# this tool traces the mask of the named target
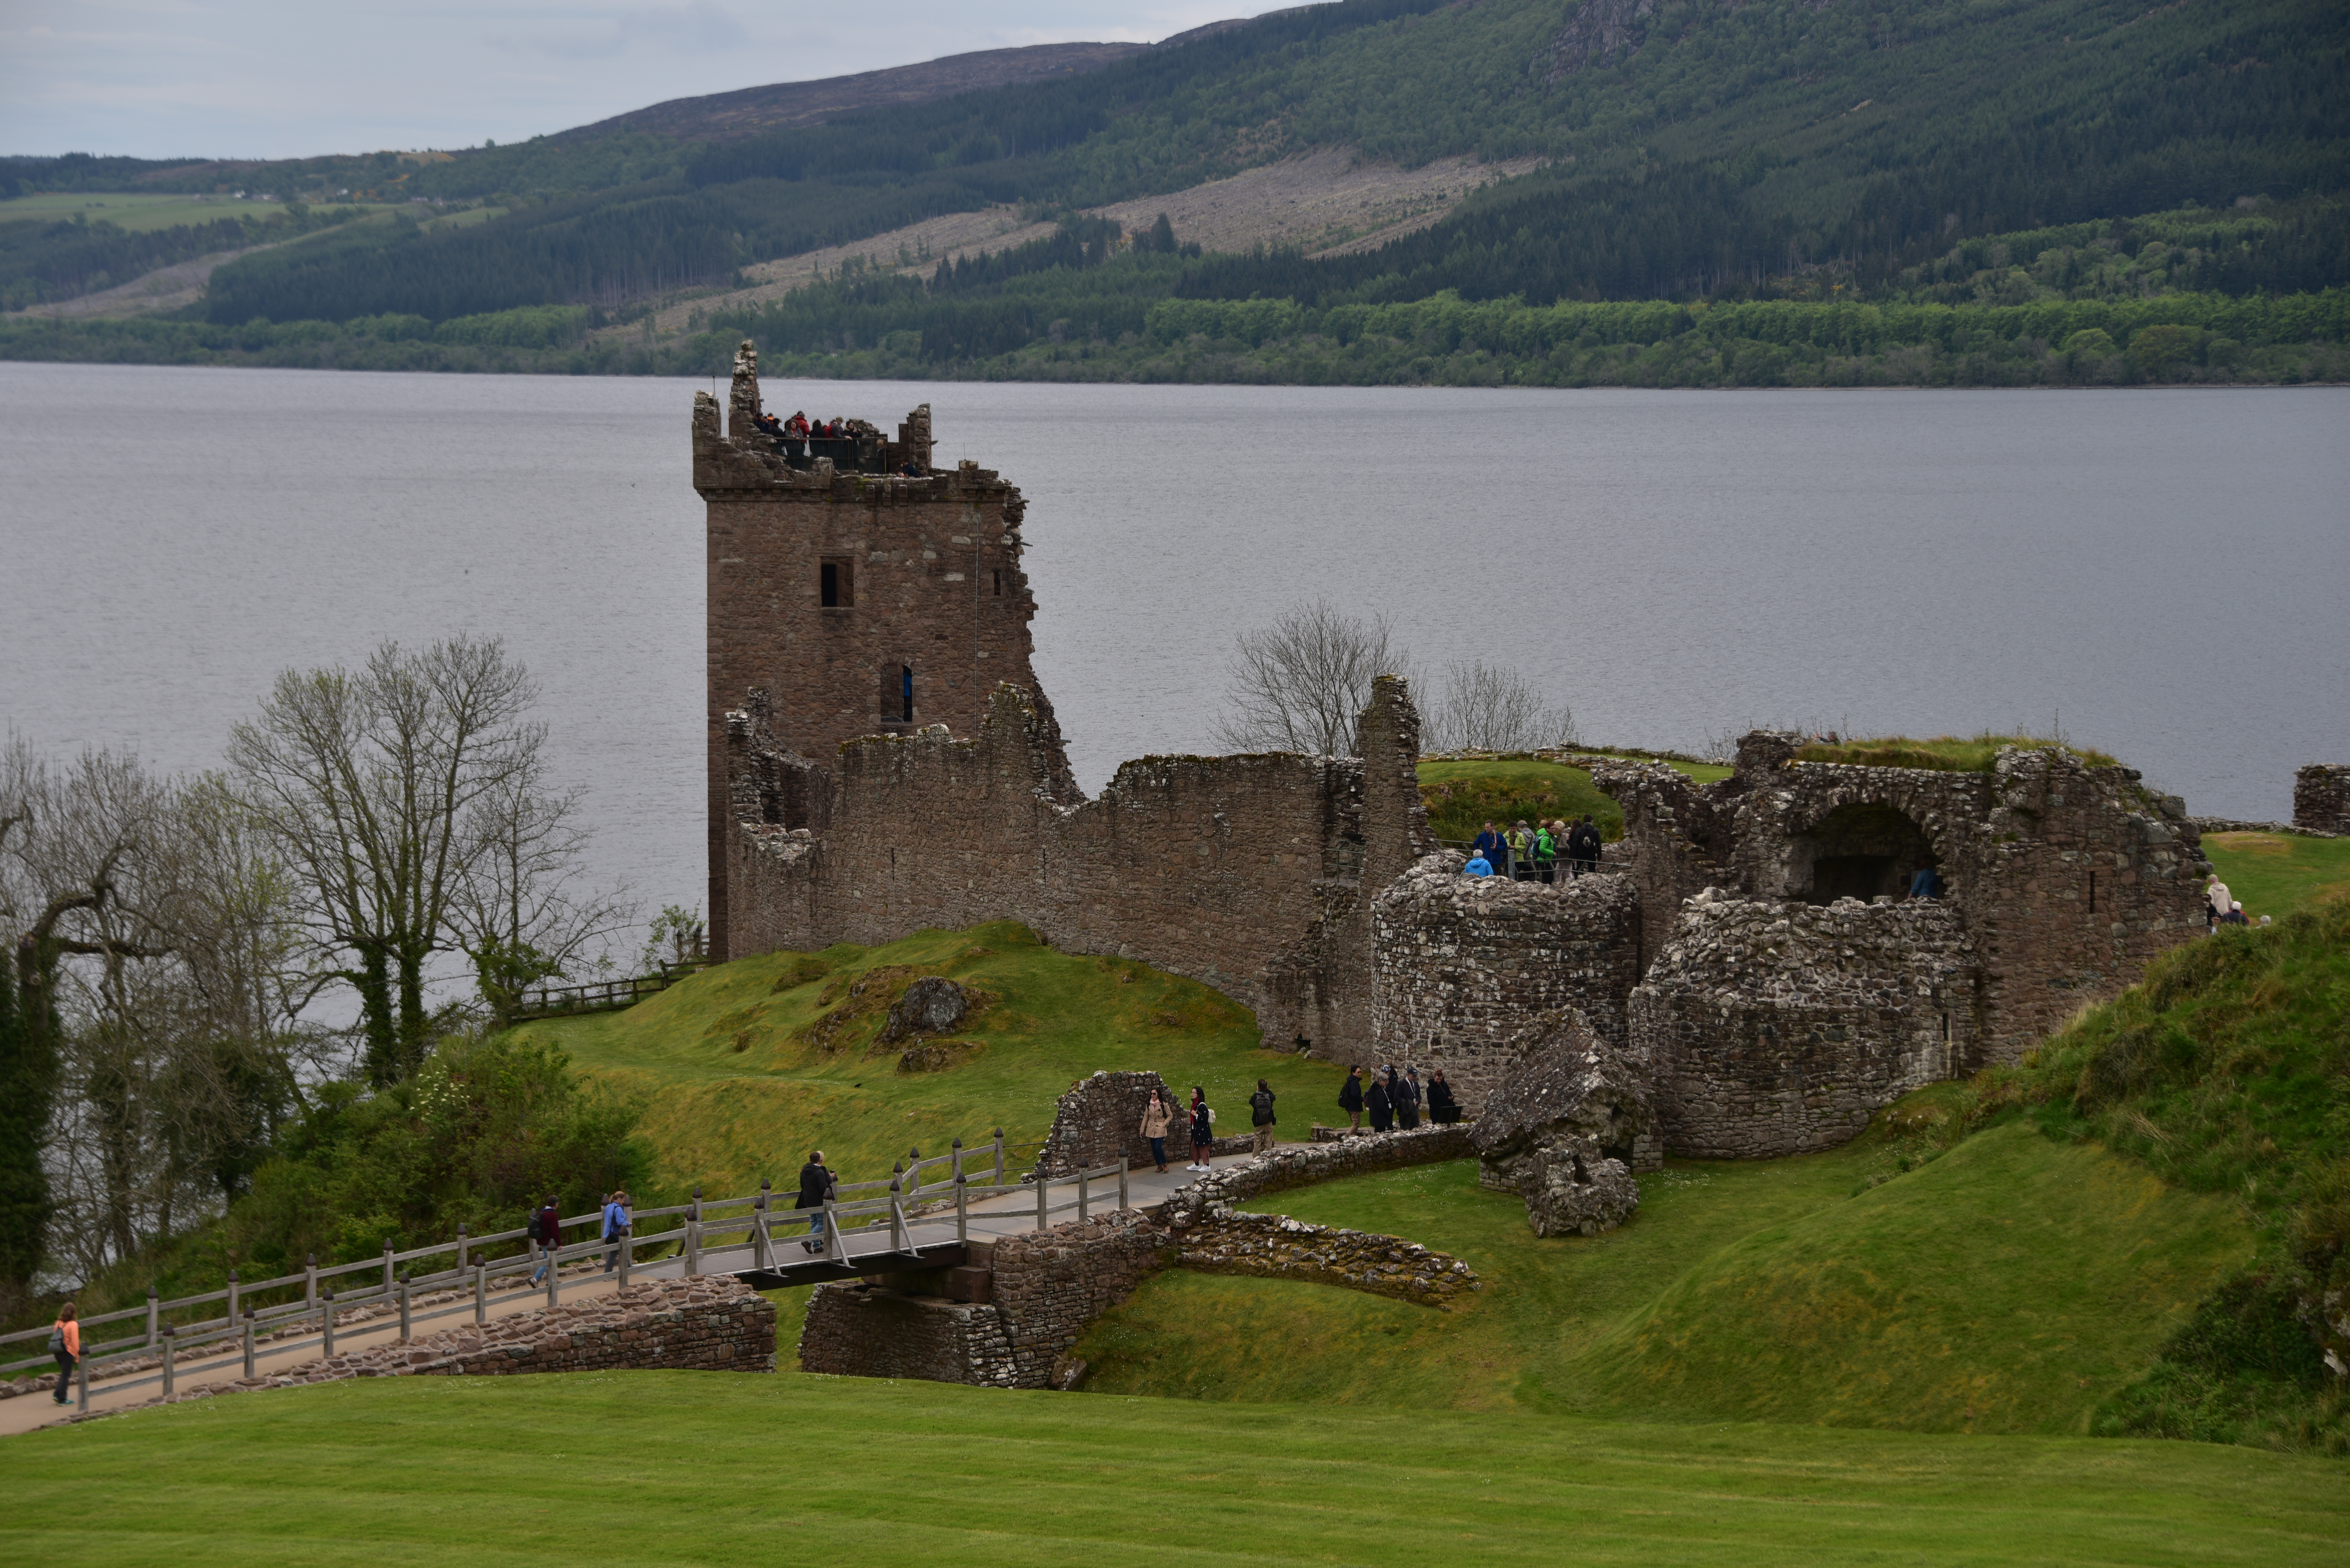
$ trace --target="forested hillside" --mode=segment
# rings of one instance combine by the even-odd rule
[[[232,262],[213,275],[203,318],[251,336],[255,323],[333,323],[338,363],[385,362],[353,322],[391,317],[436,324],[533,306],[589,306],[584,329],[632,321],[699,289],[713,298],[685,336],[633,333],[567,346],[579,369],[707,369],[746,330],[775,352],[831,359],[834,373],[1029,374],[1075,343],[1118,374],[1226,374],[1159,356],[1177,302],[1290,301],[1302,312],[1428,301],[1444,295],[1533,309],[1600,300],[1930,302],[1965,310],[2061,299],[2317,292],[2350,280],[2350,229],[2334,197],[2350,185],[2350,13],[2284,0],[2199,0],[2150,11],[2123,1],[1861,0],[1347,0],[1291,11],[1075,75],[726,140],[691,141],[645,132],[551,138],[356,174],[415,196],[494,204],[502,215],[471,226],[379,225]],[[1407,165],[1450,154],[1546,160],[1533,174],[1491,185],[1433,224],[1354,254],[1183,254],[1087,229],[1086,208],[1184,189],[1309,149],[1337,146]],[[749,265],[1000,202],[1064,219],[1064,238],[934,276],[835,277],[751,313],[722,297]],[[201,358],[256,352],[158,322],[88,332],[5,333],[0,351],[17,357]],[[302,164],[281,179],[345,177]]]

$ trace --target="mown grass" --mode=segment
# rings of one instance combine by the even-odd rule
[[[1937,1159],[1889,1119],[1866,1139],[1828,1155],[1771,1162],[1679,1164],[1642,1179],[1643,1209],[1627,1227],[1597,1238],[1536,1239],[1518,1199],[1479,1190],[1472,1161],[1351,1179],[1268,1198],[1252,1208],[1404,1236],[1464,1257],[1488,1282],[1484,1294],[1462,1310],[1437,1312],[1333,1288],[1176,1272],[1150,1281],[1082,1343],[1097,1390],[1233,1400],[1529,1409],[1691,1420],[1738,1418],[1976,1432],[2079,1432],[2098,1403],[2142,1374],[2160,1345],[2252,1250],[2252,1234],[2231,1202],[2168,1189],[2142,1168],[2094,1148],[2056,1144],[2022,1127],[1987,1134]]]
[[[1313,1116],[1333,1120],[1343,1066],[1261,1050],[1253,1014],[1211,989],[1136,962],[1057,952],[1014,921],[955,931],[929,930],[879,948],[836,947],[819,954],[775,953],[720,965],[623,1012],[523,1025],[559,1044],[582,1071],[643,1100],[639,1132],[651,1145],[662,1189],[679,1194],[700,1182],[710,1196],[754,1191],[761,1177],[787,1187],[810,1148],[821,1147],[845,1180],[881,1178],[912,1148],[942,1154],[957,1136],[974,1147],[1000,1126],[1012,1142],[1035,1142],[1048,1130],[1058,1096],[1077,1078],[1101,1069],[1157,1069],[1181,1093],[1200,1084],[1230,1125],[1260,1075],[1281,1096],[1284,1128],[1299,1137]],[[956,1064],[926,1074],[899,1071],[900,1046],[876,1043],[889,1006],[913,979],[935,973],[983,994],[984,1006],[955,1033]]]
[[[1906,737],[1857,738],[1836,743],[1817,742],[1798,748],[1794,757],[1800,761],[1862,765],[1973,772],[1991,772],[2002,749],[2012,747],[2033,750],[2063,750],[2092,767],[2116,765],[2116,759],[2105,753],[2052,739],[1984,732],[1972,737],[1942,736],[1921,740]]]
[[[47,1565],[380,1563],[1079,1565],[1146,1559],[1156,1563],[1638,1564],[2125,1563],[2167,1564],[2339,1563],[2350,1505],[2350,1469],[2309,1459],[2219,1448],[2035,1438],[1993,1440],[1744,1425],[1653,1426],[1534,1416],[1503,1418],[1413,1409],[1252,1408],[848,1379],[685,1372],[469,1379],[371,1380],[201,1401],[9,1439],[10,1510],[0,1536],[7,1561]]]
[[[1622,814],[1614,801],[1597,790],[1588,770],[1535,758],[1495,757],[1428,761],[1418,765],[1420,794],[1433,831],[1440,839],[1471,841],[1489,818],[1504,830],[1519,820],[1575,819],[1588,813],[1607,842],[1621,837]],[[1728,776],[1731,769],[1720,765],[1671,761],[1665,763],[1702,784]]]
[[[2251,919],[2311,908],[2328,898],[2350,898],[2350,838],[2324,839],[2281,834],[2241,832],[2204,835],[2202,840],[2204,852]]]

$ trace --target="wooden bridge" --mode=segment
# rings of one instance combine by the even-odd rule
[[[263,1360],[286,1366],[337,1355],[338,1335],[346,1349],[382,1343],[395,1320],[399,1340],[413,1338],[419,1325],[469,1315],[477,1323],[628,1284],[634,1278],[728,1272],[762,1290],[967,1263],[974,1243],[1159,1199],[1194,1177],[1129,1172],[1125,1161],[1049,1179],[1011,1174],[1006,1158],[1041,1145],[1007,1145],[999,1127],[989,1143],[925,1158],[913,1149],[889,1179],[844,1184],[821,1210],[793,1210],[763,1180],[759,1192],[725,1199],[633,1210],[634,1230],[616,1244],[601,1240],[602,1210],[564,1218],[565,1231],[587,1228],[592,1239],[541,1250],[518,1229],[421,1247],[360,1261],[244,1283],[233,1271],[225,1289],[163,1300],[151,1286],[144,1306],[85,1317],[74,1404],[79,1411],[173,1394],[180,1377],[255,1376]],[[0,1336],[0,1355],[38,1348],[50,1333],[47,1326]],[[0,1432],[38,1424],[17,1417],[42,1395],[0,1402]],[[55,1361],[46,1353],[0,1364],[0,1377],[49,1369]],[[822,1214],[822,1247],[807,1251],[808,1227]],[[547,1264],[543,1283],[530,1282],[540,1264]],[[601,1258],[607,1270],[578,1269]]]

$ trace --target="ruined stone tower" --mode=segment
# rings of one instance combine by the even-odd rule
[[[788,828],[810,826],[827,807],[831,763],[842,742],[865,734],[905,734],[941,724],[959,737],[976,734],[990,691],[1007,680],[1043,697],[1031,668],[1033,599],[1021,565],[1024,500],[1016,488],[972,462],[934,470],[928,405],[910,413],[893,441],[862,421],[840,440],[785,441],[761,431],[756,349],[746,339],[736,354],[725,431],[714,399],[697,392],[692,424],[694,485],[707,504],[707,696],[710,869],[708,930],[715,957],[731,957],[727,842],[740,814]],[[730,716],[754,715],[772,750],[803,764],[753,788],[754,800],[733,801],[729,780]],[[1049,706],[1042,713],[1053,784],[1074,793]]]

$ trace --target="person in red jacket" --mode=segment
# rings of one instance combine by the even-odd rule
[[[79,1330],[75,1304],[69,1302],[62,1306],[53,1328],[51,1345],[58,1368],[54,1402],[60,1407],[68,1403],[73,1376],[80,1359],[81,1350]]]

